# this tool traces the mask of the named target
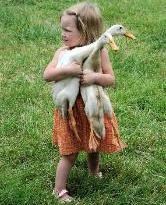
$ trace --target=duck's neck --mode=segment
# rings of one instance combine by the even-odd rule
[[[99,39],[92,43],[88,45],[80,47],[77,47],[72,50],[73,56],[75,60],[80,59],[78,60],[83,60],[87,58],[92,52],[94,52],[98,51],[104,47],[105,43],[103,43],[103,40],[102,42],[100,37]]]
[[[83,60],[87,58],[94,49],[96,47],[97,43],[97,41],[94,42],[88,45],[80,47],[73,48],[71,51],[73,57],[76,61],[77,59],[79,60]]]
[[[105,45],[106,43],[107,42],[102,40],[103,36],[102,36],[96,41],[95,50],[101,50]]]

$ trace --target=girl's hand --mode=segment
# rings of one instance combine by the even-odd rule
[[[96,73],[87,71],[83,71],[82,76],[81,74],[80,81],[81,85],[86,85],[84,86],[88,85],[95,84],[97,76],[101,73]]]

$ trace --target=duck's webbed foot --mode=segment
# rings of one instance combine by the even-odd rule
[[[75,135],[78,140],[81,141],[81,140],[78,134],[76,126],[76,122],[74,117],[72,108],[69,108],[68,110],[70,121],[71,119],[72,128]]]
[[[93,132],[93,127],[91,121],[90,124],[90,132],[89,145],[90,150],[92,150],[96,151],[98,146],[99,146],[99,143],[96,138]]]

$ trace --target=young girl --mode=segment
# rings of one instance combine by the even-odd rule
[[[93,42],[101,35],[102,29],[102,19],[98,8],[92,4],[82,2],[64,11],[61,17],[62,38],[64,46],[57,50],[51,62],[49,63],[44,72],[44,79],[49,82],[52,81],[58,81],[70,76],[79,77],[81,86],[84,86],[92,84],[97,84],[103,86],[114,86],[115,78],[113,71],[106,48],[101,50],[101,67],[99,73],[91,73],[91,74],[82,72],[81,67],[78,63],[74,62],[66,66],[61,70],[56,68],[57,62],[63,55],[67,51],[79,46],[85,45]],[[125,146],[120,140],[118,131],[118,127],[114,114],[111,120],[107,115],[105,118],[106,135],[103,141],[102,139],[96,153],[89,150],[88,141],[90,131],[89,124],[84,111],[84,104],[79,93],[73,110],[76,121],[76,125],[81,141],[77,141],[73,133],[68,119],[63,119],[59,111],[55,109],[54,117],[53,144],[58,145],[61,156],[61,158],[57,167],[55,183],[54,194],[62,201],[70,202],[72,198],[66,189],[67,180],[71,169],[80,151],[84,151],[88,153],[88,168],[90,174],[100,177],[102,175],[99,171],[99,152],[112,153],[122,150]]]

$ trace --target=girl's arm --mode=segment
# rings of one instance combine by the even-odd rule
[[[112,65],[109,59],[108,51],[104,48],[101,52],[101,67],[102,73],[83,73],[83,75],[81,81],[82,85],[84,85],[97,84],[105,87],[106,86],[113,86],[114,88],[115,82],[115,76],[112,67]]]
[[[82,74],[81,67],[78,63],[74,62],[70,64],[65,66],[61,69],[56,69],[56,68],[58,62],[58,58],[61,52],[63,52],[63,50],[62,48],[57,50],[52,60],[47,66],[44,71],[43,76],[44,80],[48,82],[54,81],[58,81],[70,76],[76,77],[80,77],[81,72]]]

